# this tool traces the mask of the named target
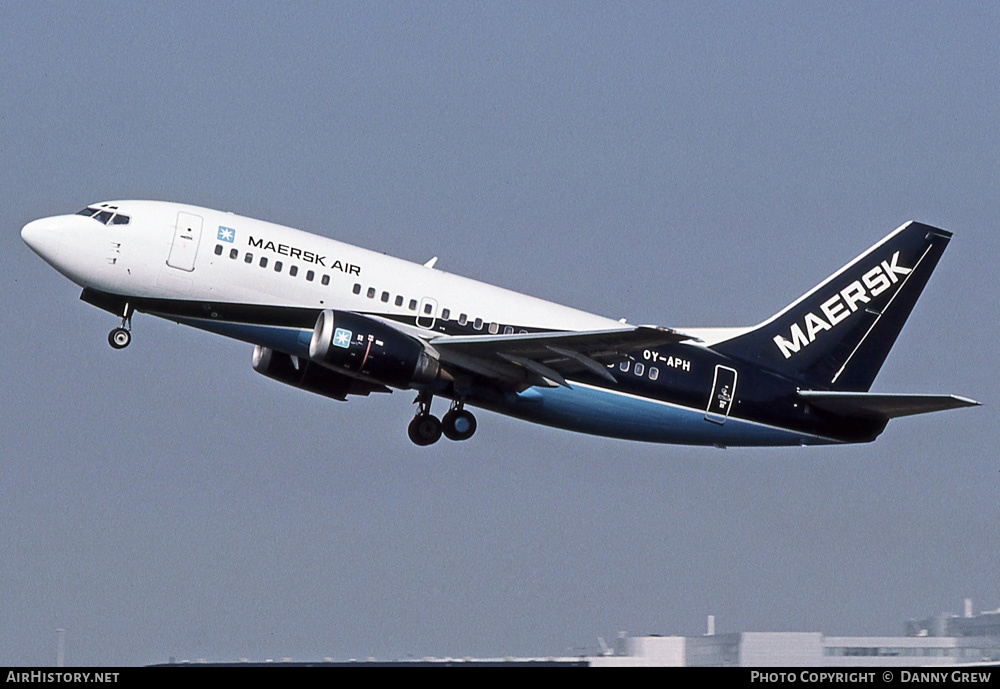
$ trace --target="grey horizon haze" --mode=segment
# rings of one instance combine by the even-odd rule
[[[1000,608],[1000,482],[997,372],[1000,163],[1000,7],[994,3],[279,3],[39,3],[5,3],[0,10],[0,129],[4,308],[0,488],[0,665],[54,664],[57,627],[66,629],[66,665],[135,665],[181,659],[521,656],[574,654],[618,633],[701,634],[711,613],[718,631],[821,631],[828,634],[901,635],[905,619],[961,610],[966,597],[980,610]],[[983,407],[895,420],[874,444],[847,447],[729,450],[641,444],[577,435],[482,412],[474,439],[417,449],[406,437],[414,393],[403,392],[337,403],[271,381],[250,370],[250,346],[138,314],[130,348],[113,352],[105,338],[117,319],[79,301],[79,290],[21,243],[19,229],[31,220],[122,197],[194,203],[276,222],[419,262],[439,255],[438,268],[615,318],[673,327],[753,325],[774,313],[909,219],[954,231],[955,235],[873,387],[876,392],[956,393],[981,401]]]

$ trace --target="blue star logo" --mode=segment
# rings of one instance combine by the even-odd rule
[[[338,347],[343,348],[347,348],[349,347],[352,335],[352,331],[339,328],[336,328],[333,340],[333,344]]]
[[[235,234],[236,234],[234,229],[222,226],[219,226],[218,231],[217,237],[219,241],[225,241],[223,242],[233,243],[235,239]]]

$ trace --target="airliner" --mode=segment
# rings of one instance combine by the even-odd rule
[[[407,432],[413,443],[427,447],[440,439],[467,440],[477,431],[471,406],[558,428],[626,440],[708,446],[793,446],[871,442],[892,418],[976,405],[976,401],[955,395],[872,393],[872,383],[952,236],[950,232],[914,221],[904,224],[778,313],[753,327],[677,329],[653,325],[632,325],[438,270],[435,258],[419,265],[322,236],[226,212],[168,202],[127,200],[91,204],[78,213],[38,219],[23,226],[22,240],[45,261],[82,288],[81,299],[122,319],[107,338],[116,350],[131,344],[133,314],[144,313],[253,344],[252,368],[273,380],[336,400],[400,390],[415,390],[417,408]],[[441,419],[430,411],[435,396],[449,402]]]

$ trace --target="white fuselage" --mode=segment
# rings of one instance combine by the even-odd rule
[[[380,313],[422,316],[429,303],[432,312],[422,322],[430,324],[447,308],[453,319],[465,314],[467,322],[482,321],[482,334],[490,334],[490,324],[518,323],[531,328],[568,331],[616,328],[620,322],[299,230],[230,213],[173,203],[148,201],[120,201],[107,204],[130,216],[129,224],[107,226],[82,216],[59,216],[36,221],[25,228],[29,236],[35,223],[59,227],[59,236],[46,236],[55,267],[80,286],[137,297],[284,305],[292,307],[370,311],[376,306]],[[200,238],[189,251],[192,262],[176,268],[167,263],[176,239],[179,213],[201,220]],[[234,231],[232,242],[218,240],[220,227]],[[222,255],[215,254],[215,246],[223,246]]]

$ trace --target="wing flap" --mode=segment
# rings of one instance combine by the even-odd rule
[[[812,405],[821,409],[845,416],[888,419],[905,416],[979,405],[975,400],[955,395],[894,394],[839,392],[801,390],[798,394]]]
[[[568,388],[570,387],[568,383],[560,373],[549,366],[528,358],[502,352],[498,354],[501,359],[522,367],[548,381],[551,381],[557,385]]]

